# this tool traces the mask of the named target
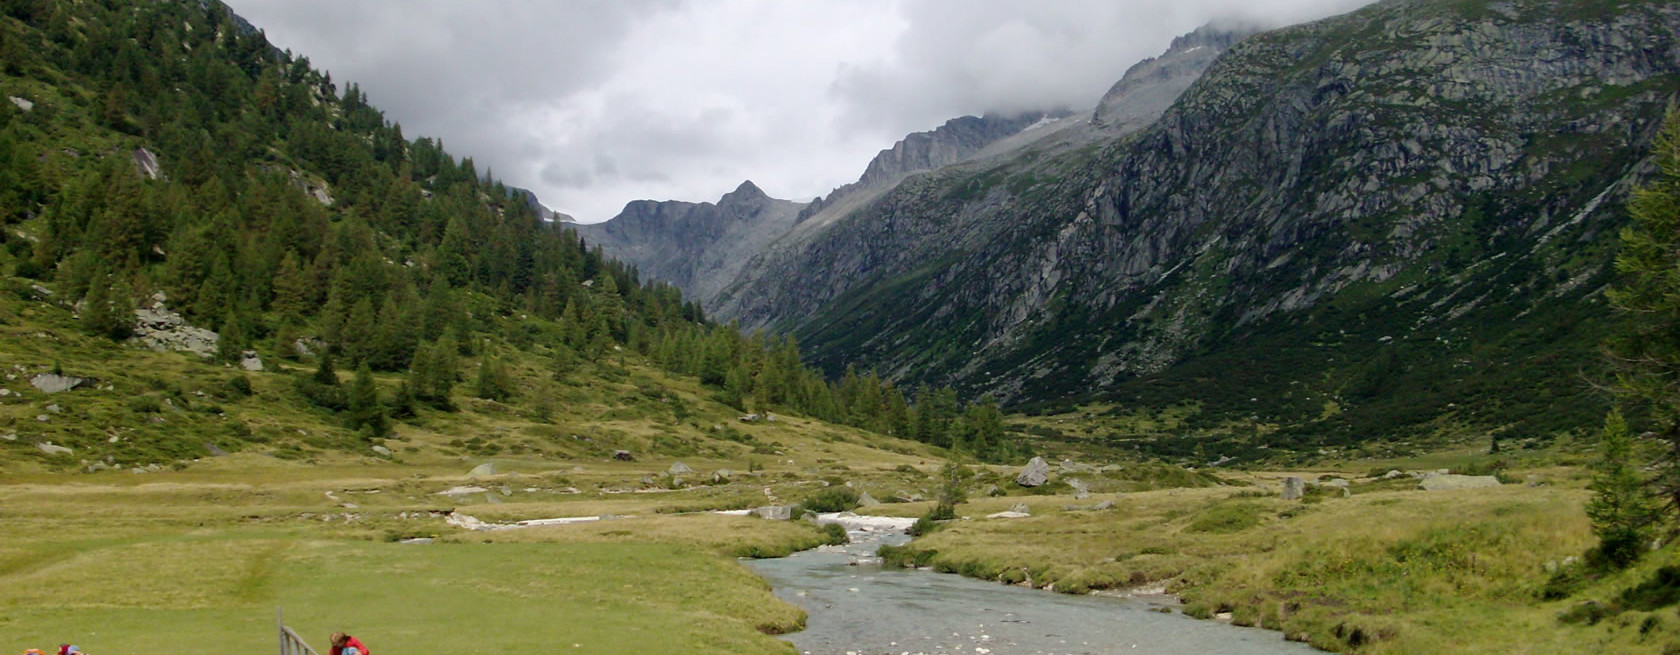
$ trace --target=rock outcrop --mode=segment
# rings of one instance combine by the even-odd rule
[[[214,331],[190,325],[182,316],[167,307],[167,296],[161,291],[151,297],[152,305],[135,310],[136,322],[133,336],[129,341],[159,352],[172,351],[189,352],[208,359],[216,355],[219,336]]]
[[[1036,487],[1048,483],[1050,468],[1047,462],[1040,457],[1034,456],[1015,478],[1017,484],[1024,487]]]

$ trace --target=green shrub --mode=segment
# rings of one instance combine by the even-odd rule
[[[254,393],[253,388],[249,379],[244,373],[237,373],[229,378],[225,386],[230,398],[250,397]]]
[[[823,526],[827,545],[843,545],[849,542],[849,536],[844,526],[831,523]]]
[[[858,506],[859,494],[855,489],[841,485],[832,485],[816,492],[804,499],[801,504],[805,509],[815,512],[824,513],[848,511]]]
[[[1221,504],[1204,511],[1194,519],[1186,529],[1189,531],[1221,534],[1239,532],[1259,525],[1261,508],[1258,504],[1245,502]]]

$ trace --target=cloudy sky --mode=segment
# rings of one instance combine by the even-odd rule
[[[433,0],[226,0],[235,11],[265,30],[270,40],[331,72],[336,83],[356,82],[408,136],[437,136],[456,156],[471,156],[509,184],[534,189],[546,204],[588,223],[612,218],[630,199],[711,201],[749,178],[774,196],[804,201],[857,178],[874,154],[910,132],[931,129],[952,117],[988,112],[1090,107],[1132,63],[1165,50],[1172,37],[1215,19],[1243,19],[1276,26],[1349,11],[1371,0],[991,0]]]

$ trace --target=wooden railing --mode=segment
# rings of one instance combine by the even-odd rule
[[[319,655],[316,651],[312,648],[294,631],[285,625],[282,610],[277,607],[277,622],[278,626],[279,650],[279,655]]]

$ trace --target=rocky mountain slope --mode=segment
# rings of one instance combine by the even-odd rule
[[[718,302],[722,290],[735,281],[748,261],[813,217],[818,217],[805,231],[845,214],[914,173],[939,168],[975,156],[989,146],[1070,114],[1033,112],[1012,116],[967,116],[951,120],[934,130],[910,134],[890,148],[880,152],[870,163],[859,181],[837,188],[827,196],[803,203],[771,199],[749,181],[715,204],[644,200],[629,203],[618,216],[599,224],[575,226],[586,239],[601,246],[608,255],[637,265],[642,274],[673,284],[708,307]]]
[[[1649,140],[1680,85],[1680,7],[1669,3],[1386,1],[1351,14],[1253,36],[1235,44],[1159,118],[1138,132],[1091,146],[1035,150],[913,177],[805,240],[781,244],[752,265],[716,308],[725,316],[794,333],[824,366],[866,365],[900,380],[949,381],[1018,402],[1104,396],[1143,406],[1193,405],[1208,419],[1291,426],[1266,438],[1347,441],[1435,426],[1495,430],[1495,436],[1524,437],[1592,424],[1602,414],[1581,373],[1592,367],[1621,201],[1643,170]]]
[[[709,298],[740,269],[749,256],[792,227],[804,204],[771,198],[749,180],[714,203],[642,200],[630,202],[619,215],[606,222],[573,226],[588,243],[601,246],[610,256],[635,264],[643,275],[675,285],[689,298]]]

